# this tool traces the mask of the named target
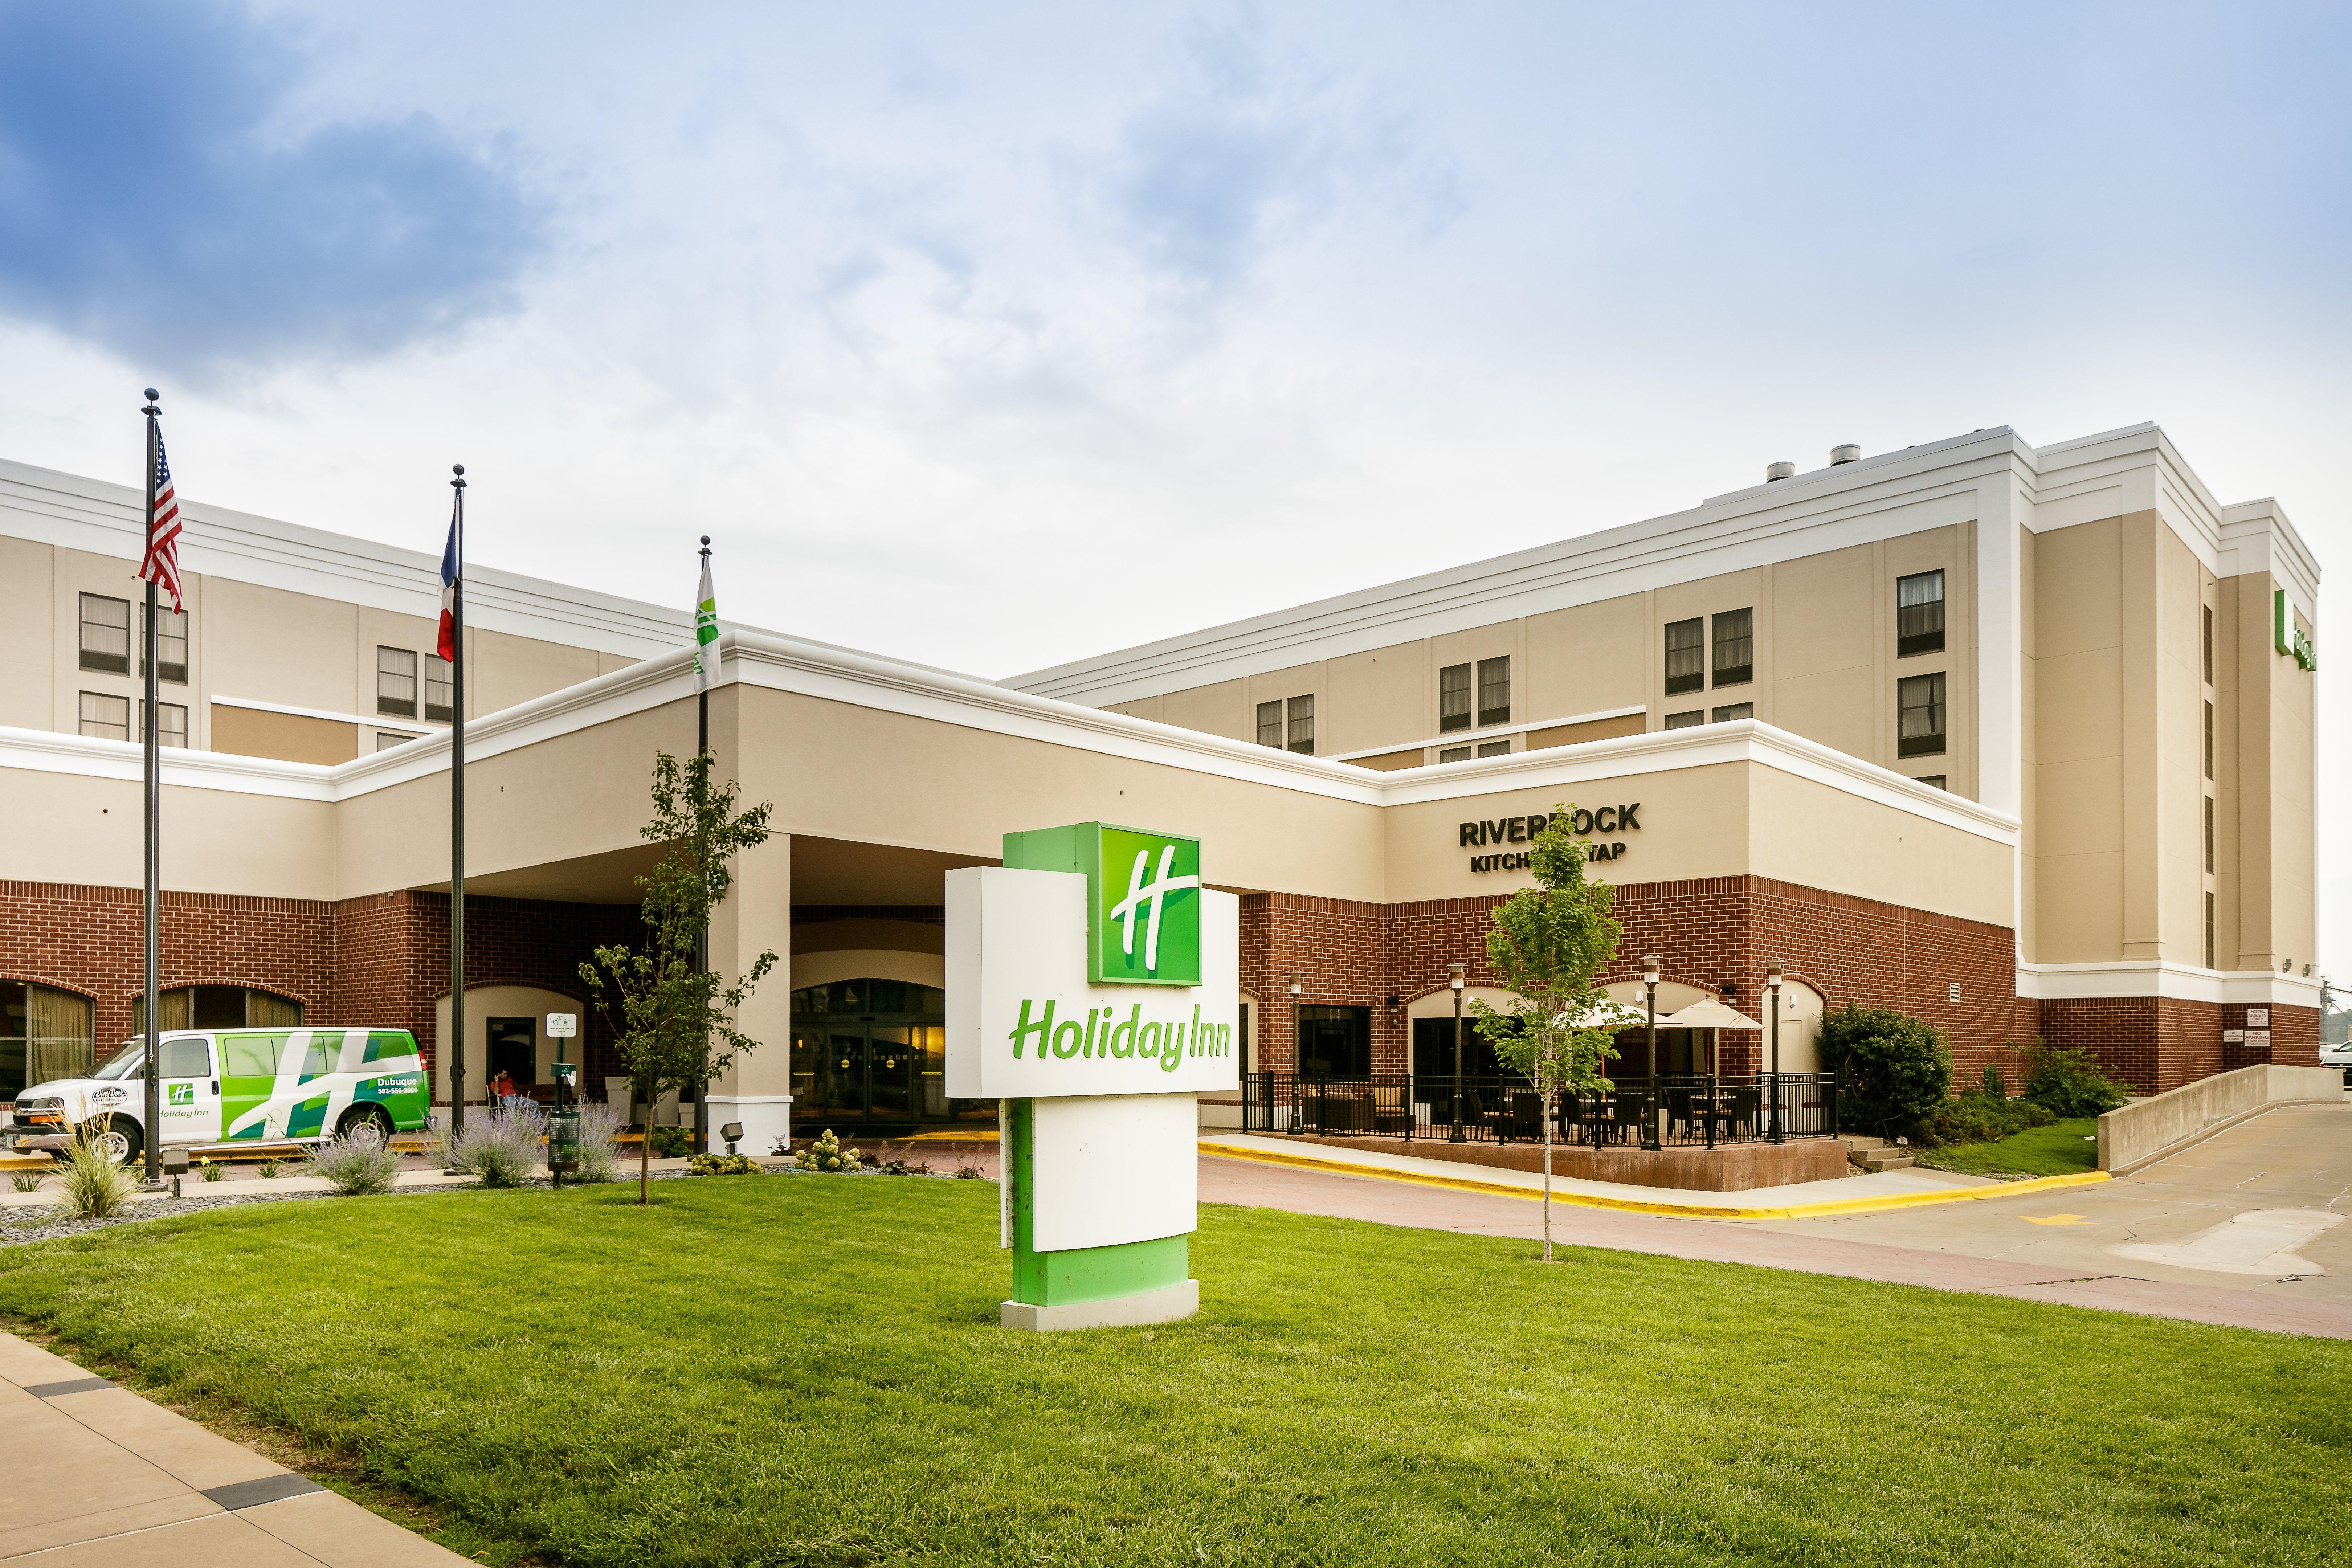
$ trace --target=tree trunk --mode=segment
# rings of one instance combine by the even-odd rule
[[[640,1206],[646,1206],[648,1203],[651,1114],[649,1108],[646,1121],[643,1124],[640,1146]]]
[[[1546,1093],[1543,1109],[1544,1154],[1544,1240],[1543,1261],[1547,1264],[1553,1262],[1552,1222],[1552,1119],[1550,1114],[1552,1093]]]

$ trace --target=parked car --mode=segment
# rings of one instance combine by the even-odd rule
[[[2352,1042],[2330,1045],[2323,1044],[2320,1050],[2320,1064],[2325,1067],[2336,1067],[2342,1068],[2347,1088],[2352,1088]]]
[[[248,1143],[320,1141],[369,1123],[385,1136],[425,1126],[430,1096],[417,1044],[405,1029],[172,1030],[161,1036],[162,1144],[199,1150]],[[140,1158],[145,1148],[145,1041],[131,1041],[88,1076],[32,1085],[16,1095],[8,1130],[31,1145],[62,1145],[88,1131],[111,1154],[126,1163]]]

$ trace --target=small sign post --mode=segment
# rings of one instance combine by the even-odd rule
[[[566,1089],[573,1083],[577,1067],[565,1059],[565,1042],[578,1034],[578,1017],[574,1013],[549,1013],[544,1019],[547,1036],[556,1042],[558,1056],[553,1067],[555,1102],[549,1124],[548,1151],[551,1186],[560,1188],[562,1173],[575,1167],[578,1141],[578,1113],[576,1107],[567,1112],[564,1101]]]

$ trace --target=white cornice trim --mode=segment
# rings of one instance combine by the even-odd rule
[[[2049,1000],[2161,997],[2218,1004],[2295,1005],[2316,1009],[2320,1005],[2321,983],[2318,979],[2263,972],[2222,972],[2158,960],[2018,965],[2017,994],[2020,997]]]
[[[353,713],[314,709],[247,698],[215,695],[208,700],[214,706],[224,706],[313,719],[369,728],[426,732],[447,730],[446,721],[406,719],[392,716],[365,716]]]
[[[1593,722],[1646,713],[1646,705],[1634,705],[1579,715],[1452,731],[1437,738],[1370,748],[1326,756],[1327,761],[1344,762],[1433,747],[1452,747],[1567,725]]]
[[[2305,609],[2315,603],[2318,564],[2275,506],[2221,507],[2154,423],[2143,423],[2036,448],[2002,426],[1707,498],[1697,507],[1007,678],[1007,686],[1098,705],[1129,701],[1712,576],[1978,518],[1980,487],[2008,473],[2023,499],[2020,520],[2030,531],[2087,520],[2061,504],[2045,524],[2035,508],[2113,491],[2117,512],[2154,508],[2217,575],[2234,575],[2278,559]]]
[[[200,788],[325,802],[340,798],[331,767],[176,748],[162,750],[162,782],[165,786]],[[144,778],[143,744],[0,726],[0,768],[137,783]]]

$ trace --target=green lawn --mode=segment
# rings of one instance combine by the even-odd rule
[[[1994,1142],[1955,1144],[1918,1152],[1919,1162],[1933,1167],[1976,1174],[2062,1175],[2097,1169],[2096,1118],[2065,1119],[2043,1127],[2031,1129]]]
[[[997,1328],[996,1189],[975,1182],[781,1176],[667,1183],[647,1212],[624,1188],[337,1200],[224,1210],[0,1252],[0,1309],[161,1395],[297,1434],[328,1466],[433,1504],[461,1552],[570,1563],[1320,1564],[1599,1563],[2339,1563],[2352,1494],[2352,1345],[1791,1273],[1585,1250],[1546,1270],[1529,1244],[1227,1208],[1205,1209],[1193,1258],[1207,1305],[1195,1323],[1153,1330],[1030,1337]]]

